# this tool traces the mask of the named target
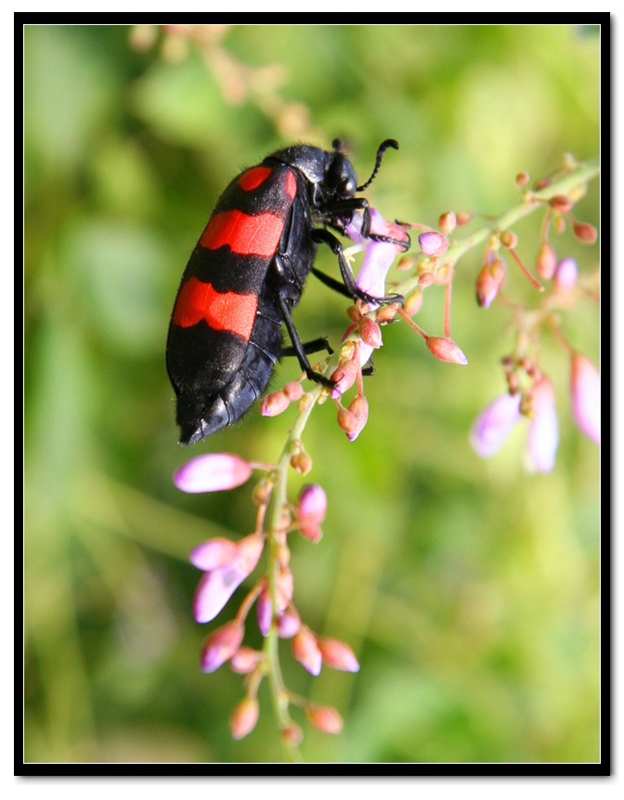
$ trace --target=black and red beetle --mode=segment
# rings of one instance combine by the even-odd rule
[[[334,141],[332,152],[301,144],[277,151],[238,176],[225,189],[185,269],[172,314],[167,343],[167,370],[177,397],[177,422],[181,431],[180,444],[193,444],[238,420],[266,389],[276,364],[283,354],[281,325],[285,324],[292,342],[292,348],[308,378],[331,387],[334,383],[312,370],[305,352],[322,349],[324,339],[303,345],[293,322],[290,310],[298,304],[309,272],[350,298],[379,303],[397,301],[397,296],[374,298],[358,289],[339,240],[325,228],[332,228],[342,234],[358,209],[363,212],[362,233],[367,238],[391,242],[408,249],[409,237],[401,241],[370,233],[371,216],[367,199],[354,196],[368,187],[377,175],[386,148],[398,149],[398,142],[388,138],[378,148],[374,170],[368,181],[358,187],[355,171],[339,140]],[[338,257],[343,284],[317,271],[313,266],[318,244],[325,242]]]

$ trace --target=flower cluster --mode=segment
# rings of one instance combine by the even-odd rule
[[[577,190],[565,195],[557,194],[542,202],[537,194],[525,193],[526,201],[530,203],[544,202],[546,210],[535,266],[536,278],[521,260],[516,249],[518,241],[515,233],[506,230],[491,238],[485,253],[485,262],[477,279],[476,290],[478,303],[487,310],[498,297],[505,302],[502,292],[508,272],[502,251],[509,253],[533,285],[543,293],[537,309],[514,306],[517,350],[504,358],[503,363],[508,392],[496,399],[476,420],[470,438],[474,450],[481,458],[489,458],[499,451],[516,425],[524,418],[529,420],[527,447],[528,463],[536,471],[546,473],[554,469],[559,441],[559,426],[556,408],[556,391],[552,382],[542,370],[539,362],[541,337],[548,330],[565,350],[569,365],[573,417],[580,430],[596,443],[600,445],[600,376],[594,364],[567,340],[561,329],[561,315],[592,295],[587,286],[580,284],[577,261],[568,257],[558,260],[556,251],[549,237],[551,228],[562,234],[570,224],[576,239],[584,244],[593,244],[596,239],[595,229],[587,223],[580,222],[571,215],[575,200],[582,193]],[[518,185],[524,190],[530,179],[525,172],[516,177]],[[539,192],[549,185],[549,180],[538,182],[535,192]]]
[[[294,602],[294,578],[289,566],[288,534],[298,531],[306,539],[314,543],[320,542],[327,508],[327,497],[321,485],[311,484],[302,488],[295,506],[284,504],[278,511],[279,527],[264,531],[264,521],[275,483],[277,467],[249,463],[229,452],[198,456],[186,464],[174,476],[175,485],[183,491],[194,493],[234,489],[247,481],[256,467],[266,471],[254,494],[258,506],[257,529],[236,543],[220,536],[198,546],[191,555],[191,563],[203,572],[194,598],[194,615],[197,622],[208,623],[218,616],[235,592],[256,569],[264,550],[270,550],[267,568],[244,597],[234,618],[212,632],[205,640],[201,655],[201,670],[211,674],[228,661],[233,671],[246,677],[246,694],[231,716],[231,732],[237,740],[253,731],[259,717],[258,690],[263,679],[272,667],[267,656],[268,648],[261,652],[243,644],[249,612],[256,605],[258,627],[265,640],[275,637],[292,640],[292,652],[296,660],[313,676],[319,676],[323,664],[342,671],[355,672],[359,670],[357,658],[350,647],[337,639],[317,635],[303,623]],[[318,706],[283,689],[282,694],[292,704],[300,706],[313,726],[326,733],[339,733],[342,727],[341,719],[336,709]],[[282,724],[282,737],[289,742],[302,740],[302,731],[291,719]]]

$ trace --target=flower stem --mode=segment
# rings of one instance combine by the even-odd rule
[[[277,583],[280,567],[280,555],[283,551],[284,531],[284,511],[288,506],[288,473],[291,457],[300,440],[310,415],[322,391],[322,387],[317,383],[307,395],[307,402],[299,404],[299,412],[291,429],[279,460],[275,468],[269,518],[267,575],[273,610],[273,621],[264,645],[264,651],[266,659],[266,672],[270,685],[274,711],[280,730],[284,730],[291,722],[289,711],[289,695],[283,680],[280,666],[278,645],[279,641],[276,622],[277,614]],[[301,762],[302,758],[298,747],[282,740],[288,760],[292,762]]]

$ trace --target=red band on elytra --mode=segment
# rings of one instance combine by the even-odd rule
[[[251,337],[258,304],[258,297],[254,294],[239,294],[235,292],[219,293],[209,284],[192,277],[182,287],[179,293],[173,315],[173,323],[183,328],[191,327],[203,320],[214,330],[231,332],[240,336],[246,341]]]
[[[235,209],[230,211],[214,215],[205,229],[200,240],[200,245],[210,250],[215,250],[223,246],[228,245],[233,253],[244,255],[253,255],[268,258],[274,257],[284,228],[284,220],[274,214],[268,213],[256,215],[248,215]]]
[[[273,169],[269,167],[258,166],[247,171],[239,178],[238,183],[241,189],[247,192],[252,191],[259,187],[266,181],[273,171]]]

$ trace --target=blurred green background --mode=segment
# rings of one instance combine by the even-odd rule
[[[219,194],[235,174],[284,144],[305,140],[327,147],[337,135],[349,141],[360,180],[369,177],[378,143],[389,136],[401,142],[400,153],[389,152],[368,198],[388,217],[434,224],[448,208],[499,214],[519,201],[513,178],[521,169],[538,178],[558,167],[565,151],[582,160],[597,155],[599,132],[599,31],[571,26],[256,26],[173,31],[119,26],[27,26],[25,30],[26,330],[25,760],[29,762],[263,762],[283,759],[265,689],[259,727],[241,743],[231,741],[227,718],[243,694],[240,677],[223,668],[210,677],[199,672],[199,651],[206,631],[233,617],[235,604],[205,629],[192,620],[191,603],[199,573],[187,563],[190,549],[217,533],[237,539],[254,529],[251,485],[220,495],[186,496],[172,487],[171,473],[191,456],[219,450],[270,462],[278,457],[293,415],[263,420],[255,408],[241,424],[188,451],[178,447],[172,391],[163,364],[168,321],[182,271]],[[496,306],[484,312],[473,299],[482,250],[460,261],[454,286],[453,335],[470,360],[466,369],[439,363],[405,324],[386,327],[375,376],[365,381],[371,419],[358,440],[351,444],[337,427],[332,403],[315,410],[304,439],[315,466],[307,478],[327,488],[329,511],[320,545],[293,538],[296,605],[313,630],[349,641],[363,666],[358,676],[325,671],[314,680],[293,659],[283,641],[285,677],[290,688],[338,708],[346,720],[343,735],[331,738],[306,728],[303,756],[310,762],[594,762],[599,760],[599,450],[572,423],[566,353],[550,338],[542,343],[542,365],[557,386],[561,436],[557,467],[551,475],[529,475],[522,466],[527,428],[518,429],[500,455],[484,463],[469,448],[468,433],[475,416],[505,388],[499,359],[511,350],[507,312]],[[326,334],[336,343],[345,328],[345,300],[311,279],[296,318],[304,340]],[[563,324],[573,344],[598,364],[597,307],[580,305]],[[560,257],[577,256],[582,274],[597,269],[598,247],[580,248],[568,233],[554,240]],[[417,321],[430,333],[442,334],[443,289],[431,288]],[[519,224],[520,252],[531,265],[537,252],[541,214]],[[594,184],[576,211],[582,219],[598,224],[598,190]],[[510,277],[509,297],[531,299],[531,288],[517,272]],[[276,388],[299,373],[290,359],[273,380]],[[338,274],[332,254],[321,252],[317,262],[324,271]]]

